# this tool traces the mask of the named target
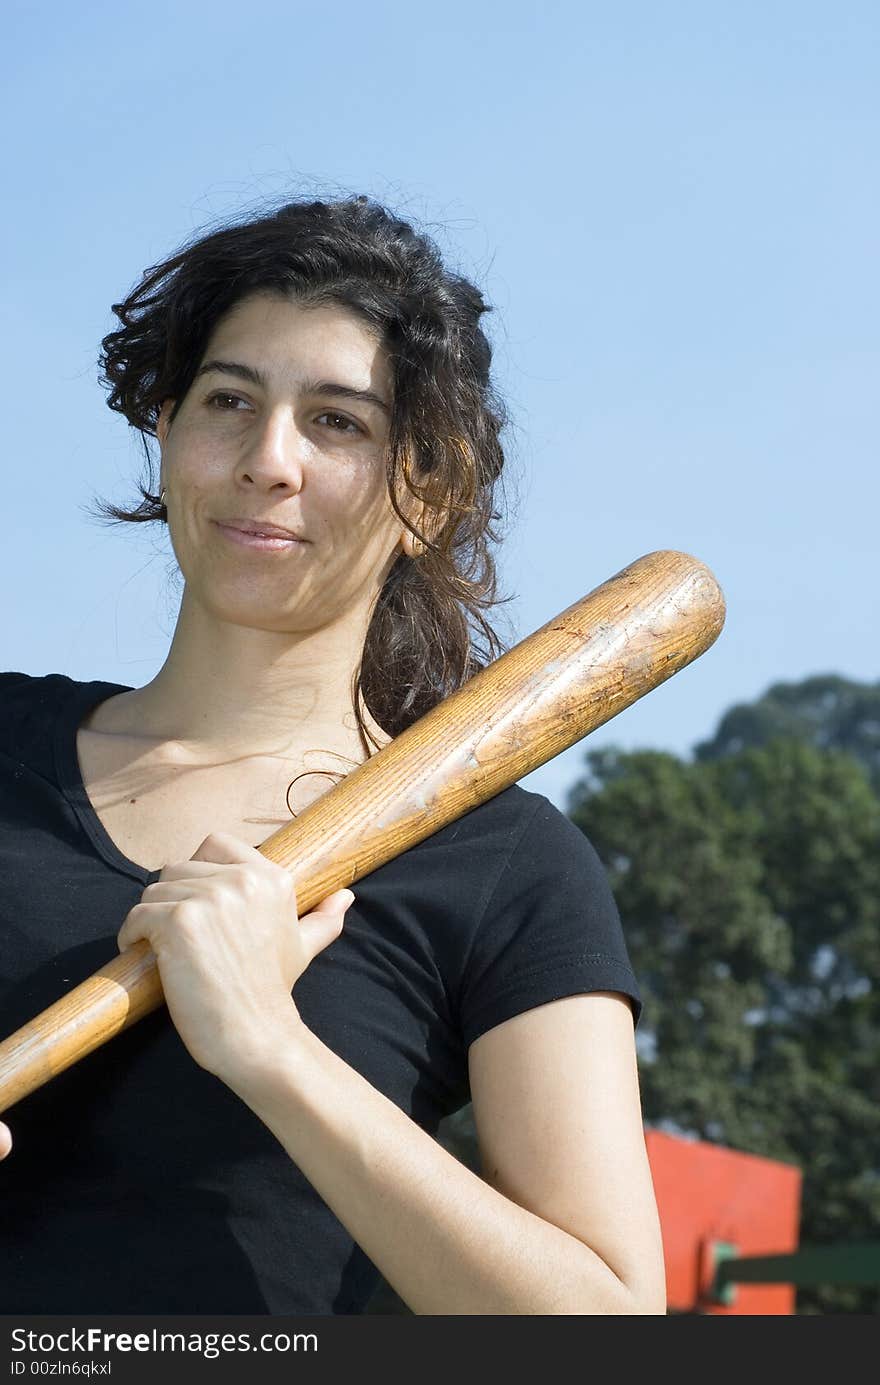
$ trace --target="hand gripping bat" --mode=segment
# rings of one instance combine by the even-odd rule
[[[696,659],[718,638],[726,615],[723,593],[709,568],[688,554],[664,549],[640,557],[489,664],[256,848],[294,874],[298,915],[302,916],[328,895],[351,884],[516,782],[609,720]],[[164,1003],[156,959],[143,939],[122,952],[0,1044],[0,1113]]]

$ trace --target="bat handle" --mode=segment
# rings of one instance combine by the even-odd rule
[[[4,1111],[115,1035],[165,1003],[155,956],[146,941],[138,941],[115,957],[0,1044],[0,1112]]]

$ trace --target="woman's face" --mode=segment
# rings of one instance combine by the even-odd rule
[[[369,609],[399,551],[403,526],[389,502],[385,470],[393,381],[385,351],[364,322],[341,305],[307,306],[262,292],[239,302],[214,329],[197,374],[171,427],[167,422],[174,401],[166,400],[157,426],[172,546],[190,594],[224,620],[275,631],[316,629]],[[232,541],[216,521],[261,520],[295,532],[302,540],[268,552]]]

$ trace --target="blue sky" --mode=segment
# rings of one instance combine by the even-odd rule
[[[496,382],[509,407],[510,532],[499,558],[508,630],[521,639],[642,554],[665,548],[689,552],[713,569],[728,602],[725,629],[707,654],[521,782],[562,806],[587,749],[607,744],[689,753],[734,702],[755,699],[773,683],[829,672],[872,682],[878,678],[878,156],[880,8],[871,4],[445,4],[429,15],[410,3],[302,7],[289,3],[87,3],[15,5],[4,13],[4,298],[2,435],[8,520],[0,567],[6,594],[2,668],[143,685],[161,667],[173,630],[177,598],[168,576],[172,555],[165,532],[103,528],[83,512],[94,496],[128,500],[142,464],[138,438],[105,404],[96,369],[100,337],[117,325],[110,309],[153,263],[219,218],[289,196],[368,192],[433,235],[453,266],[478,281],[490,303]]]

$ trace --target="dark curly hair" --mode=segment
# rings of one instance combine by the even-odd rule
[[[509,418],[490,380],[491,348],[479,324],[482,314],[491,310],[474,284],[445,267],[435,241],[363,194],[331,200],[296,200],[190,240],[171,257],[148,269],[122,303],[111,305],[122,326],[102,338],[99,383],[109,389],[107,403],[140,432],[147,460],[146,486],[139,483],[141,502],[130,510],[99,500],[92,513],[109,523],[167,520],[167,511],[154,491],[153,466],[146,435],[154,435],[163,400],[173,397],[172,423],[192,383],[217,322],[241,300],[254,292],[275,292],[308,305],[332,303],[346,306],[372,328],[388,354],[394,386],[386,464],[389,495],[397,515],[423,545],[418,559],[399,554],[375,603],[352,691],[355,716],[365,753],[370,754],[360,699],[381,727],[395,737],[507,648],[482,612],[512,598],[498,596],[495,564],[489,545],[499,541],[496,489],[505,460],[499,435]],[[425,534],[416,529],[397,504],[400,484],[425,505]]]

